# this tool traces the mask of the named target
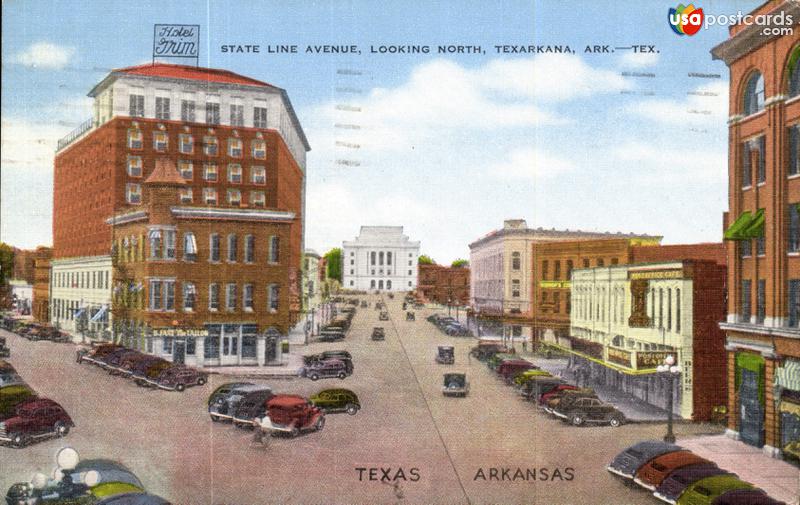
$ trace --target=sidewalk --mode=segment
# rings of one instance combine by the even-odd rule
[[[721,468],[737,474],[740,479],[751,483],[767,492],[771,497],[785,502],[790,505],[800,505],[800,469],[784,461],[772,458],[764,454],[762,450],[732,439],[724,435],[713,435],[677,440],[678,445],[714,462]]]
[[[267,366],[219,366],[202,368],[203,371],[212,374],[229,376],[243,378],[286,379],[290,379],[298,377],[299,371],[303,364],[303,358],[301,354],[294,353],[284,354],[283,365]]]

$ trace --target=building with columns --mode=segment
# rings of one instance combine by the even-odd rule
[[[728,403],[728,435],[764,450],[769,455],[779,457],[794,442],[800,441],[800,32],[795,22],[793,34],[783,34],[774,20],[789,17],[800,20],[800,3],[783,0],[769,0],[751,13],[767,20],[767,26],[738,24],[730,27],[728,39],[711,50],[714,59],[723,60],[730,70],[728,184],[729,192],[728,211],[724,216],[728,261],[728,303],[726,320],[719,326],[727,333]]]
[[[417,289],[417,264],[420,248],[420,241],[412,241],[403,233],[403,226],[362,226],[358,237],[351,241],[344,241],[342,248],[342,289],[354,290],[412,291]]]

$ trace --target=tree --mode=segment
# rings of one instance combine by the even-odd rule
[[[4,243],[0,242],[0,308],[8,308],[11,302],[10,295],[11,291],[7,282],[13,277],[14,263],[14,248]]]
[[[423,265],[434,265],[437,263],[429,256],[424,254],[419,256],[418,260],[418,264]]]
[[[454,260],[451,265],[451,267],[456,268],[464,268],[469,266],[469,264],[468,260],[459,258],[459,259]]]
[[[330,279],[334,279],[340,282],[342,281],[342,252],[341,248],[333,248],[324,255],[326,262],[326,277]]]

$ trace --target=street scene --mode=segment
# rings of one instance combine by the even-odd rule
[[[101,16],[92,2],[7,2],[3,4],[3,150],[0,191],[0,494],[9,505],[330,504],[541,504],[800,505],[800,1],[740,1],[679,5],[636,4],[611,15],[600,5],[550,1],[355,3],[287,6],[243,2],[133,5],[113,0]]]

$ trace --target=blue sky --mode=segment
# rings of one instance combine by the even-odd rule
[[[722,62],[712,61],[709,50],[727,37],[727,28],[715,27],[690,37],[675,35],[667,24],[668,3],[658,1],[617,3],[581,1],[473,2],[272,1],[124,2],[95,0],[79,2],[3,2],[2,91],[2,186],[0,190],[0,239],[22,248],[51,243],[52,159],[56,141],[92,114],[86,93],[113,68],[149,62],[154,23],[201,24],[201,65],[228,69],[286,88],[312,146],[308,161],[307,246],[323,251],[357,235],[360,224],[403,224],[410,238],[422,241],[422,250],[441,262],[469,256],[467,244],[512,218],[525,218],[531,226],[660,234],[668,244],[719,240],[726,203],[727,69]],[[493,45],[569,45],[577,54],[496,54]],[[707,15],[748,12],[761,3],[756,1],[698,2]],[[584,54],[585,45],[629,46],[633,44],[655,45],[658,54],[634,55],[628,50],[607,54]],[[361,55],[314,55],[301,52],[309,44],[357,44]],[[430,54],[370,54],[370,45],[431,45]],[[481,45],[486,54],[435,54],[439,44]],[[221,44],[260,44],[261,54],[222,54]],[[298,44],[300,54],[266,54],[267,45]],[[361,130],[346,131],[333,127],[337,123],[360,124]],[[720,79],[688,77],[689,72],[720,74]],[[356,106],[361,112],[339,110],[336,105]],[[360,145],[359,150],[336,145],[337,141]],[[358,89],[358,93],[336,91],[342,88]]]

